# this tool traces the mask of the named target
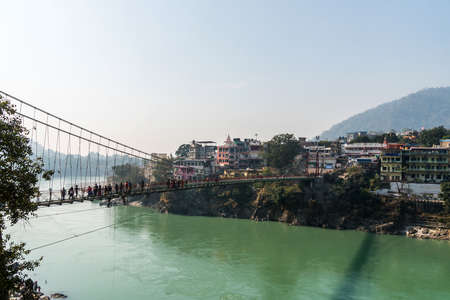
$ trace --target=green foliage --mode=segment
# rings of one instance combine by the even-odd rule
[[[298,184],[274,182],[275,183],[266,183],[264,186],[264,197],[277,204],[282,208],[289,208],[295,206],[298,202],[303,196],[303,192],[301,188]]]
[[[154,177],[156,182],[163,182],[167,181],[167,179],[172,177],[173,168],[173,164],[174,160],[173,157],[171,157],[167,159],[161,159],[157,161],[155,166],[153,169],[152,173]]]
[[[381,189],[388,189],[390,186],[390,184],[380,178],[379,174],[375,174],[375,175],[373,178],[369,179],[369,188],[372,192],[373,191]]]
[[[188,153],[190,150],[190,145],[188,144],[183,144],[179,146],[175,153],[175,155],[179,158],[183,157],[187,157]]]
[[[378,185],[375,172],[358,167],[354,167],[347,170],[346,176],[339,176],[339,173],[330,174],[324,177],[325,182],[331,185],[331,191],[325,196],[329,199],[334,211],[350,214],[354,218],[366,218],[374,215],[374,214],[380,206],[380,202],[378,197],[369,191]]]
[[[447,129],[442,126],[441,126],[430,129],[421,131],[416,141],[418,143],[422,145],[427,146],[437,145],[440,143],[440,139],[441,139],[450,134],[450,130]]]
[[[25,244],[14,244],[11,240],[10,235],[4,235],[7,222],[11,224],[15,224],[20,220],[27,220],[37,208],[37,205],[30,200],[39,192],[36,186],[39,174],[42,172],[42,164],[36,163],[31,159],[32,151],[30,147],[28,138],[26,137],[27,131],[22,125],[21,119],[16,115],[13,107],[6,101],[0,100],[0,203],[0,299],[7,299],[8,295],[8,291],[16,290],[18,284],[24,282],[27,276],[25,273],[34,269],[39,263],[39,261],[25,261],[25,257],[29,252],[25,250]],[[47,172],[46,177],[51,176]]]
[[[300,146],[298,141],[293,134],[280,134],[273,137],[270,141],[266,142],[265,148],[264,157],[267,161],[267,165],[276,169],[283,170],[287,168],[293,161],[296,155],[300,153]]]
[[[442,200],[444,200],[446,204],[447,210],[448,212],[450,209],[450,182],[445,182],[441,183],[441,194]]]
[[[319,141],[318,144],[320,146],[331,147],[331,146],[333,142],[329,141],[322,140],[324,141]]]
[[[147,180],[144,175],[143,170],[143,169],[137,166],[129,164],[115,166],[112,168],[113,172],[113,177],[116,183],[117,182],[123,182],[127,181],[133,183],[139,183],[142,181],[146,182]]]
[[[262,176],[276,176],[280,175],[279,172],[279,170],[273,168],[267,167],[263,167],[262,174]]]
[[[219,194],[219,198],[220,197],[225,201],[231,200],[241,205],[243,205],[247,204],[254,199],[255,195],[255,192],[251,185],[238,185],[240,186],[235,186],[225,190],[225,191]]]
[[[370,136],[359,136],[354,139],[350,142],[350,144],[357,143],[383,143],[385,139],[389,143],[396,143],[401,142],[401,139],[394,133],[385,133],[385,134]]]

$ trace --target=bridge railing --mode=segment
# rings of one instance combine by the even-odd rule
[[[87,188],[81,188],[78,194],[73,196],[50,198],[49,197],[40,199],[39,204],[44,205],[71,203],[77,201],[91,200],[108,199],[120,197],[133,196],[155,193],[192,189],[219,186],[223,186],[239,184],[263,182],[283,181],[306,180],[311,180],[313,177],[303,176],[254,176],[250,177],[225,178],[210,180],[182,181],[172,181],[169,183],[158,183],[146,184],[142,186],[139,184],[133,184],[131,188],[119,190],[115,190],[115,183],[112,187],[112,190],[105,189],[104,187],[95,191],[93,189],[91,194],[87,194]],[[52,193],[58,195],[58,194],[54,192]]]

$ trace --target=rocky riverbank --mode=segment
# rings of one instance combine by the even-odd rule
[[[450,240],[450,231],[449,229],[437,228],[430,228],[418,226],[411,226],[409,227],[408,227],[405,233],[409,238],[425,239],[448,240]]]
[[[16,294],[10,297],[9,300],[18,300],[29,299],[42,300],[61,299],[65,299],[68,297],[65,295],[60,293],[56,293],[52,294],[49,296],[41,292],[35,291],[36,292],[32,292],[31,295],[29,293],[27,297],[26,295],[25,297],[19,294]]]
[[[275,221],[297,226],[311,226],[334,229],[349,229],[382,234],[405,235],[412,238],[420,238],[450,240],[450,230],[435,228],[428,229],[410,226],[417,220],[419,212],[403,202],[386,202],[377,196],[362,189],[358,186],[358,182],[350,184],[325,180],[325,182],[317,182],[313,184],[297,183],[284,184],[280,183],[245,185],[230,187],[215,187],[204,189],[153,194],[147,197],[135,198],[135,206],[149,206],[162,213],[169,213],[196,216],[214,216],[219,217],[248,219],[256,221]]]

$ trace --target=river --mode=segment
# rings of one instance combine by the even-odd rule
[[[148,208],[128,207],[100,208],[97,204],[87,202],[77,204],[38,209],[39,218],[34,218],[27,224],[21,223],[10,229],[16,240],[25,241],[28,247],[32,248],[113,224],[115,225],[59,243],[32,251],[30,257],[45,256],[42,265],[30,275],[38,280],[46,293],[61,292],[69,295],[69,300],[179,299],[407,299],[450,299],[450,243],[445,241],[415,240],[397,236],[382,236],[352,231],[341,231],[304,227],[293,227],[273,222],[257,223],[245,220],[198,217],[159,214]]]

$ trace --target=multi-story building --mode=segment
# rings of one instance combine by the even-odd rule
[[[400,146],[389,145],[381,155],[381,179],[389,181],[399,181],[423,183],[438,183],[450,179],[450,162],[449,158],[450,148],[436,147],[415,147],[407,148]]]
[[[178,160],[174,162],[173,169],[174,167],[173,174],[176,179],[191,180],[200,180],[208,177],[214,174],[215,172],[214,160],[208,159],[181,159],[183,160]]]
[[[380,176],[382,180],[391,181],[402,181],[402,168],[403,164],[402,153],[402,145],[396,144],[388,144],[381,154],[381,165]]]
[[[226,168],[238,169],[253,168],[258,168],[262,167],[263,163],[262,154],[263,147],[261,142],[255,139],[246,139],[242,140],[239,138],[234,138],[232,141],[229,135],[223,145],[217,147],[216,164],[219,166]]]
[[[408,150],[403,150],[404,172],[403,178],[408,182],[439,182],[450,179],[449,158],[449,148],[433,147],[412,147]]]
[[[305,171],[309,174],[320,174],[332,172],[336,169],[336,165],[337,161],[336,156],[331,147],[319,146],[307,146],[303,148],[306,152],[307,166]]]
[[[187,155],[187,158],[192,159],[214,159],[215,157],[216,152],[217,148],[216,143],[212,141],[196,141],[194,139],[190,145],[189,151]]]
[[[379,156],[383,150],[385,146],[381,143],[355,143],[353,144],[344,144],[343,147],[343,154],[344,154],[350,157],[368,157]]]
[[[196,180],[203,179],[210,176],[215,173],[215,159],[217,146],[215,145],[216,143],[212,141],[197,141],[193,140],[189,146],[189,150],[186,156],[179,159],[174,162],[173,167],[173,176],[178,179],[189,180]]]
[[[226,140],[223,145],[217,147],[217,151],[216,160],[217,165],[223,167],[237,168],[238,166],[238,157],[237,159],[238,148],[228,135]]]

